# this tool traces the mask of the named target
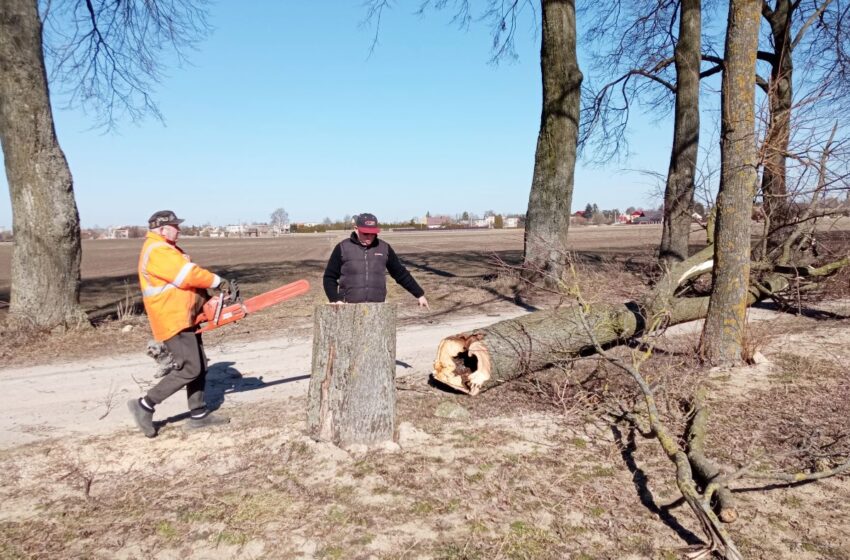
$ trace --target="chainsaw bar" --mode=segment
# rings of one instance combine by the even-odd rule
[[[204,306],[202,311],[194,323],[200,327],[196,332],[203,333],[240,320],[249,314],[309,292],[310,284],[305,280],[299,280],[275,289],[231,305],[224,306],[220,295],[214,296]]]

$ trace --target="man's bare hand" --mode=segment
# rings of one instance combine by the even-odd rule
[[[428,302],[425,296],[424,295],[420,297],[419,296],[418,301],[419,307],[423,307],[429,310],[430,310],[430,307]]]

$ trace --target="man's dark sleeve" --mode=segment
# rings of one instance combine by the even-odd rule
[[[408,271],[392,248],[388,244],[388,252],[387,269],[392,278],[400,285],[415,297],[418,298],[424,295],[424,291]]]
[[[339,286],[338,282],[341,275],[342,259],[341,247],[338,243],[332,252],[326,267],[323,278],[323,286],[327,297],[330,302],[336,302],[341,300],[339,293]]]

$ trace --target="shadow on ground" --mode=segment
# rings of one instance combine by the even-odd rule
[[[224,361],[212,364],[208,368],[205,391],[205,398],[208,409],[212,411],[218,410],[226,399],[226,395],[262,389],[278,385],[309,379],[310,375],[306,374],[292,376],[266,383],[262,376],[258,377],[245,376],[234,366],[235,362]],[[189,418],[189,412],[184,412],[154,423],[157,431],[170,424],[176,423]]]

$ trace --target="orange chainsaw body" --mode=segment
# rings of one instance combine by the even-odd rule
[[[275,289],[242,301],[228,305],[219,309],[219,302],[222,295],[216,295],[205,303],[201,312],[196,319],[195,324],[200,326],[196,333],[203,333],[240,320],[249,314],[298,296],[308,292],[310,287],[309,283],[305,280],[299,280]],[[217,315],[219,320],[214,321]]]

